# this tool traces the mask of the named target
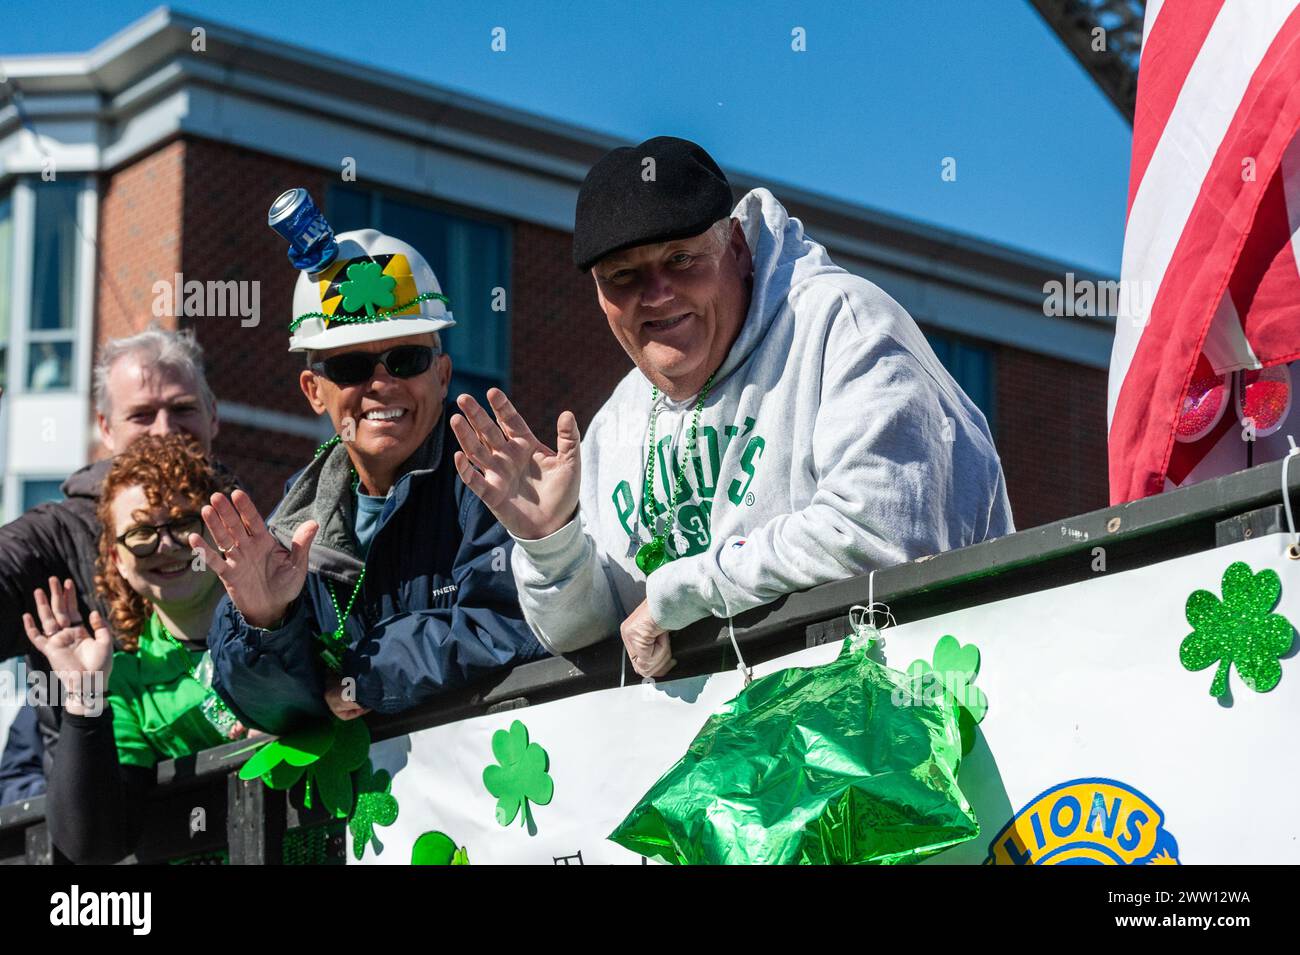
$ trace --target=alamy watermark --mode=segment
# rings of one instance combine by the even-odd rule
[[[18,678],[12,670],[0,670],[0,704],[13,706],[25,704],[32,707],[47,706],[64,706],[67,701],[79,700],[85,708],[86,716],[98,716],[103,712],[105,697],[105,680],[102,672],[90,673],[62,674],[33,669],[28,671],[24,688],[20,691]]]
[[[1155,283],[1147,280],[1106,280],[1076,279],[1074,273],[1066,272],[1064,281],[1052,280],[1043,285],[1044,298],[1043,315],[1050,317],[1127,317],[1144,325],[1156,293]]]
[[[260,281],[212,280],[207,281],[185,280],[183,273],[175,273],[173,280],[160,279],[151,286],[154,297],[151,308],[154,317],[239,317],[241,327],[256,327],[260,321]]]

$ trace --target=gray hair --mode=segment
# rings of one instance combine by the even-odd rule
[[[435,358],[443,353],[441,338],[437,331],[427,333],[432,337],[431,347],[433,348]],[[308,349],[306,352],[306,367],[310,370],[312,365],[318,361],[319,351]]]
[[[188,376],[195,381],[205,409],[210,412],[216,409],[216,401],[204,373],[203,351],[196,339],[192,329],[174,331],[161,328],[153,322],[146,330],[129,337],[108,340],[100,347],[93,371],[93,397],[96,410],[106,418],[110,416],[109,377],[112,369],[122,358],[139,357],[143,365],[158,367],[177,376]]]
[[[713,224],[709,230],[717,242],[720,249],[726,249],[730,241],[733,229],[733,220],[729,215],[720,219]]]

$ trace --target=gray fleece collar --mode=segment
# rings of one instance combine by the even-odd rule
[[[295,530],[308,520],[314,520],[321,526],[309,552],[309,571],[348,585],[355,583],[364,567],[364,558],[355,535],[356,499],[353,489],[354,474],[351,461],[342,442],[338,442],[314,459],[294,482],[268,522],[268,528],[284,547],[289,547]],[[396,492],[401,481],[434,471],[441,465],[445,414],[424,442],[399,468],[390,496]]]

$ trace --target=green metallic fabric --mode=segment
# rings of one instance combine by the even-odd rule
[[[609,838],[635,852],[677,864],[908,864],[978,836],[979,824],[956,782],[962,748],[956,703],[946,692],[937,701],[913,696],[907,676],[875,662],[849,637],[835,662],[813,668],[790,668],[756,681],[710,717],[684,755],[649,791]]]

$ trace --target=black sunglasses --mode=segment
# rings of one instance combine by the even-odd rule
[[[424,373],[431,365],[436,352],[432,347],[425,345],[400,345],[380,353],[364,352],[351,352],[337,355],[314,362],[310,365],[312,371],[341,386],[349,386],[359,384],[368,380],[377,364],[382,362],[389,374],[396,378],[409,378]]]
[[[167,530],[175,543],[183,547],[189,547],[188,541],[190,534],[204,534],[204,523],[199,513],[185,514],[159,525],[136,525],[114,539],[137,557],[151,556],[160,547],[162,530]]]

